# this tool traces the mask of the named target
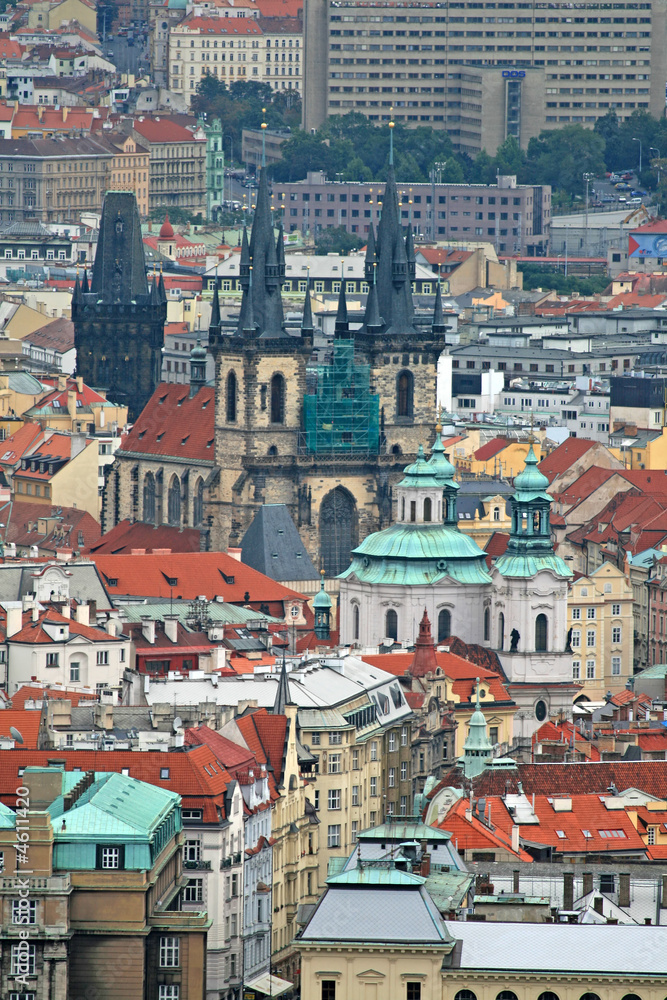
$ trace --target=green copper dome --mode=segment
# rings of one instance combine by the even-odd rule
[[[437,428],[435,440],[431,449],[431,457],[428,464],[435,472],[436,477],[442,481],[442,486],[446,485],[452,488],[459,489],[459,484],[454,481],[456,469],[446,456],[440,430]]]
[[[525,462],[525,468],[514,478],[514,488],[518,499],[523,500],[542,495],[551,502],[552,498],[546,493],[549,483],[548,478],[537,469],[537,460],[531,443]]]
[[[407,466],[404,471],[404,477],[397,486],[404,488],[422,488],[426,489],[433,488],[441,488],[442,484],[436,476],[433,469],[430,459],[426,461],[423,446],[419,445],[417,460],[413,463]]]
[[[331,599],[324,588],[324,571],[322,571],[321,586],[320,590],[315,597],[313,601],[313,609],[327,610],[331,609],[332,605]]]

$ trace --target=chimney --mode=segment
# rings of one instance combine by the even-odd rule
[[[87,603],[82,603],[77,606],[75,614],[76,616],[76,621],[80,624],[85,625],[89,625],[90,621],[89,616],[89,607]]]
[[[618,905],[622,908],[629,908],[631,903],[630,894],[630,873],[621,872],[619,876],[619,890]]]
[[[67,387],[67,375],[58,375],[58,391],[66,391]]]
[[[570,872],[565,872],[563,878],[564,882],[563,887],[563,909],[567,911],[572,911],[574,907],[574,874]]]
[[[26,769],[21,781],[29,790],[30,810],[42,811],[54,802],[63,792],[63,778],[64,766],[53,767],[49,766],[35,771],[30,768]]]
[[[32,607],[32,622],[34,623],[38,622],[39,618],[39,608],[36,602]]]
[[[518,853],[520,848],[519,847],[519,841],[520,827],[517,825],[513,825],[511,832],[511,847],[513,852]]]
[[[113,727],[113,707],[110,705],[97,703],[94,708],[94,722],[96,726],[105,730],[106,731],[110,731]]]
[[[599,915],[603,915],[603,896],[596,896],[593,901],[593,905],[595,912],[599,914]]]
[[[241,560],[242,549],[239,547],[229,547],[227,550],[227,554],[232,558],[240,562]]]
[[[83,377],[81,376],[76,376],[75,381],[76,381],[77,389],[78,393],[81,393],[83,390]]]
[[[76,407],[77,399],[77,393],[70,389],[67,393],[67,408],[69,416],[73,419],[76,417],[77,405]]]
[[[71,609],[69,601],[64,601],[60,609],[60,613],[66,618],[71,619]]]
[[[660,908],[667,908],[667,874],[662,874],[661,879],[661,891]]]
[[[83,433],[71,433],[71,447],[70,458],[73,459],[79,455],[86,447],[86,435]]]
[[[5,602],[6,615],[7,639],[20,631],[22,627],[22,615],[23,613],[22,602]]]
[[[593,872],[583,872],[583,896],[590,894],[593,890]]]
[[[67,106],[63,106],[63,122],[67,122],[68,112],[68,108]]]
[[[147,641],[151,644],[155,644],[155,620],[143,615],[141,616],[142,626],[142,634]]]
[[[513,893],[518,894],[520,893],[520,871],[515,869],[513,872]]]
[[[170,641],[176,644],[178,640],[177,629],[178,631],[179,616],[175,615],[168,615],[164,617],[164,630],[165,634]]]
[[[97,618],[97,609],[96,600],[92,599],[88,600],[89,614],[89,620],[93,625],[96,624]]]
[[[420,875],[423,877],[428,877],[430,874],[430,855],[428,852],[422,854],[421,860]]]

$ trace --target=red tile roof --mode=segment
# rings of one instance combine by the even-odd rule
[[[39,441],[44,434],[39,424],[33,423],[25,423],[6,439],[0,447],[0,468],[10,469],[17,465],[23,455]]]
[[[452,681],[452,691],[459,696],[461,704],[471,703],[474,698],[475,684],[477,677],[493,697],[493,702],[487,704],[499,703],[512,704],[511,697],[496,672],[465,659],[453,653],[436,650],[435,654],[438,667],[442,670],[443,674]],[[364,661],[399,677],[409,673],[414,657],[412,652],[405,653],[392,653],[373,655],[359,654]]]
[[[215,388],[210,386],[203,386],[196,395],[190,398],[189,385],[163,383],[158,386],[125,439],[118,454],[128,453],[157,455],[188,459],[214,464]]]
[[[180,529],[174,526],[163,525],[157,526],[140,522],[132,522],[125,518],[104,535],[96,539],[94,543],[87,548],[87,552],[103,554],[131,554],[140,551],[150,553],[154,550],[177,552],[198,552],[200,548],[200,533],[198,529],[188,528]]]
[[[21,500],[13,505],[6,529],[6,541],[25,548],[36,544],[41,550],[54,552],[63,547],[82,550],[94,543],[100,538],[101,529],[99,524],[90,513],[80,508],[51,506]],[[49,530],[45,532],[40,530],[40,522]],[[83,543],[78,542],[80,533],[83,537]]]
[[[206,745],[215,751],[217,759],[232,773],[239,768],[247,769],[257,762],[254,755],[250,750],[228,739],[204,724],[185,730],[185,741],[187,745]]]
[[[49,700],[69,700],[74,708],[82,701],[97,701],[97,695],[92,692],[88,693],[60,688],[26,685],[21,686],[12,696],[11,701],[13,709],[24,709],[26,701],[42,702]]]
[[[591,466],[561,492],[554,495],[556,499],[565,503],[575,504],[589,497],[592,493],[620,471]]]
[[[562,743],[564,747],[571,746],[573,738],[575,749],[594,761],[599,761],[601,756],[599,751],[588,738],[583,735],[572,723],[564,722],[557,724],[547,721],[532,735],[532,747],[535,748],[539,744],[545,742],[552,743],[556,742]]]
[[[222,18],[218,17],[210,18],[191,16],[181,22],[181,27],[209,34],[258,34],[263,34],[255,18]]]
[[[258,762],[267,764],[271,768],[277,785],[282,784],[287,731],[287,716],[270,714],[263,708],[248,713],[236,720],[239,729],[245,741],[254,754]]]
[[[67,618],[51,608],[38,613],[37,621],[32,621],[32,611],[23,612],[23,626],[21,630],[10,637],[8,641],[12,643],[42,644],[60,643],[64,640],[53,638],[44,627],[45,624],[64,625],[68,626],[70,637],[77,635],[87,639],[92,642],[114,643],[124,641],[122,637],[113,636],[107,633],[105,629],[79,623],[75,619]],[[2,610],[0,614],[0,631],[4,637],[6,633],[6,611]]]
[[[30,449],[29,455],[23,456],[48,464],[44,472],[40,471],[39,467],[34,471],[30,469],[17,469],[15,475],[19,475],[22,479],[26,478],[39,481],[49,481],[54,474],[58,472],[63,463],[70,460],[72,449],[72,437],[65,434],[47,432],[45,439],[35,448]],[[57,463],[54,472],[49,472],[48,463]],[[84,441],[84,447],[90,446],[91,440]]]
[[[295,597],[303,601],[303,596],[240,562],[226,553],[218,552],[183,553],[134,555],[111,555],[91,553],[91,558],[96,564],[105,581],[108,591],[112,596],[117,594],[162,597],[172,596],[191,601],[202,594],[209,599],[220,596],[230,603],[282,602]]]
[[[41,716],[41,709],[24,709],[11,703],[15,706],[11,709],[4,709],[0,711],[0,737],[11,737],[10,727],[17,729],[23,738],[23,746],[29,749],[37,749]]]
[[[521,848],[517,852],[513,852],[511,844],[511,836],[508,837],[504,830],[497,828],[493,831],[473,815],[468,821],[465,814],[469,804],[466,797],[455,802],[447,814],[440,823],[436,824],[439,828],[451,833],[453,843],[459,853],[467,850],[504,851],[524,862],[532,862],[534,858]],[[493,819],[495,825],[495,813]]]
[[[551,482],[559,475],[566,471],[588,451],[596,443],[585,438],[569,437],[539,463],[538,468]]]
[[[494,457],[507,447],[510,442],[505,438],[497,437],[488,442],[474,452],[474,458],[479,461],[487,461]]]
[[[165,118],[158,118],[154,119],[148,118],[134,118],[132,128],[150,143],[179,143],[184,142],[191,143],[205,140],[196,138],[190,130],[177,123]]]
[[[519,764],[514,771],[504,770],[495,774],[488,771],[474,781],[477,794],[505,794],[507,781],[511,792],[517,792],[519,781],[525,794],[563,795],[597,793],[606,794],[608,788],[613,784],[621,791],[634,787],[660,798],[664,798],[667,787],[667,761],[644,760],[640,761],[604,761],[596,762]],[[450,774],[451,780],[456,781],[456,775]]]

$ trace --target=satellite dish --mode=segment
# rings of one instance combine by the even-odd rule
[[[181,717],[177,716],[173,721],[173,730],[175,733],[182,728],[183,724]]]
[[[16,743],[23,744],[24,742],[23,736],[19,730],[12,726],[10,726],[10,734]]]

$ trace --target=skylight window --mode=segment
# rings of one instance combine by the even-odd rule
[[[588,830],[583,828],[582,833],[585,839],[591,839],[592,835],[591,831]]]
[[[567,839],[566,836],[565,832],[561,830],[556,830],[556,833],[559,839]]]

